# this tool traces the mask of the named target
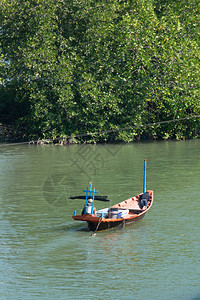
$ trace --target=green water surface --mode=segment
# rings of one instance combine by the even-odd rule
[[[31,145],[7,146],[0,145],[0,299],[143,299],[167,299],[194,300],[200,299],[200,232],[199,228],[200,206],[200,140],[176,142],[150,142],[120,145],[86,145],[60,146],[35,146]],[[154,189],[154,205],[142,220],[135,225],[131,224],[119,231],[115,229],[98,233],[92,238],[84,223],[76,222],[72,219],[73,211],[81,212],[85,200],[69,200],[70,195],[82,195],[90,180],[101,195],[107,195],[113,204],[143,192],[143,159],[147,159],[147,189]],[[103,208],[107,203],[95,202],[96,209]]]

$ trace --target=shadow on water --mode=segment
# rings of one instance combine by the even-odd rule
[[[76,224],[68,223],[70,224],[65,224],[59,225],[61,224],[55,225],[51,228],[49,228],[45,231],[52,232],[58,232],[56,233],[61,232],[89,232],[88,228],[87,230],[87,226],[86,224],[82,225],[84,224]]]

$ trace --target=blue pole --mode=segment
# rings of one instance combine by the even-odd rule
[[[95,189],[94,187],[92,198],[93,202],[92,203],[92,213],[93,215],[94,203],[94,199],[95,193]]]
[[[143,193],[147,192],[146,191],[146,160],[144,160],[144,170],[143,183]]]
[[[91,197],[92,189],[92,183],[90,181],[90,195]]]

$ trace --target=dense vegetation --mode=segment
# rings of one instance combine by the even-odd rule
[[[97,133],[84,139],[102,142],[118,140],[129,141],[144,138],[164,139],[173,138],[192,138],[198,136],[200,131],[200,118],[145,127],[141,124],[161,122],[200,114],[200,65],[200,5],[198,0],[95,0],[0,0],[0,18],[1,22],[0,33],[0,108],[1,122],[13,124],[22,131],[26,138],[45,138],[59,136],[68,136],[93,132]],[[131,127],[131,130],[117,131],[117,129]],[[99,133],[112,129],[114,133]]]

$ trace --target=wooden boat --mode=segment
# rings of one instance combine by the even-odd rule
[[[95,189],[92,189],[92,183],[90,183],[90,189],[87,188],[84,192],[86,192],[85,203],[83,210],[81,215],[77,215],[75,210],[74,212],[73,219],[79,221],[83,221],[87,222],[89,231],[99,231],[115,227],[121,224],[129,223],[137,221],[142,219],[147,212],[151,207],[153,203],[153,191],[151,190],[146,191],[146,159],[144,162],[144,172],[143,189],[143,193],[132,197],[126,200],[109,207],[99,210],[95,212],[94,204],[94,200],[109,201],[106,196],[101,197],[99,196],[95,196],[96,192]],[[78,198],[84,198],[81,196],[77,197]],[[74,196],[70,198],[75,198]]]

